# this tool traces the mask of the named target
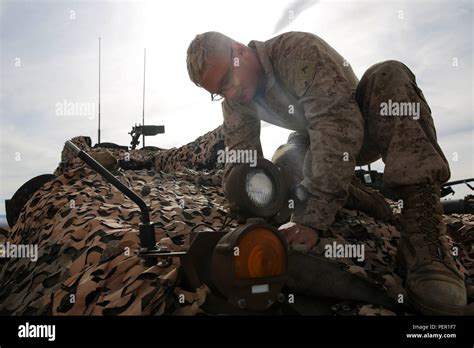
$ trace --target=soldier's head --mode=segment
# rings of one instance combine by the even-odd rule
[[[248,103],[255,95],[258,89],[262,87],[264,83],[264,73],[261,64],[255,51],[247,46],[240,43],[218,32],[207,32],[202,34],[197,35],[190,45],[187,51],[187,67],[190,78],[195,84],[207,90],[213,96],[213,100],[218,100],[223,97],[228,100],[243,103]]]

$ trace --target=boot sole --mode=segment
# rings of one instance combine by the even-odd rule
[[[407,287],[407,293],[408,299],[414,308],[424,315],[430,315],[459,316],[463,316],[465,313],[466,306],[449,305],[437,304],[434,306],[429,305],[423,302],[423,300],[412,292]]]
[[[460,316],[465,315],[466,306],[459,306],[453,305],[449,306],[440,304],[438,304],[434,307],[423,303],[423,299],[419,297],[412,292],[409,287],[406,287],[407,294],[408,298],[408,302],[419,312],[424,315],[429,315]],[[396,262],[399,269],[400,274],[405,280],[407,273],[406,266],[401,254],[397,253]]]

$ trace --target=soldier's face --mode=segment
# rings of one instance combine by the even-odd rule
[[[203,74],[201,83],[202,87],[211,93],[218,94],[233,102],[244,103],[249,103],[256,93],[260,75],[256,72],[259,72],[258,59],[253,51],[249,47],[236,43],[232,47],[232,51],[229,57],[221,57],[210,62],[211,67]]]

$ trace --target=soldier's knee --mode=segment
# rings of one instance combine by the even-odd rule
[[[376,64],[369,68],[368,71],[370,71],[384,74],[389,73],[396,71],[404,70],[408,69],[405,64],[399,61],[395,60],[388,60]]]
[[[415,76],[411,70],[403,63],[399,61],[395,60],[389,60],[384,62],[380,63],[381,65],[379,69],[379,73],[388,74],[386,75],[395,74],[399,76],[397,77],[402,77],[406,78],[410,80],[414,80]]]
[[[389,71],[396,69],[405,69],[407,68],[405,64],[399,61],[395,60],[386,60],[388,61],[380,62],[379,70],[384,71],[386,70]]]
[[[399,61],[395,60],[386,60],[388,61],[381,62],[374,65],[368,69],[365,75],[370,78],[377,78],[378,81],[385,81],[383,80],[392,81],[396,80],[400,81],[406,79],[411,81],[415,79],[414,75],[408,67],[403,63]]]

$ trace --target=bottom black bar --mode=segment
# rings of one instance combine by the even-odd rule
[[[169,345],[186,343],[191,344],[203,343],[210,344],[240,343],[269,344],[275,343],[292,345],[305,343],[312,344],[330,343],[367,344],[392,344],[407,343],[433,345],[441,344],[473,346],[474,338],[474,317],[340,317],[325,316],[315,317],[236,317],[211,316],[181,317],[15,317],[0,317],[0,344],[2,348],[18,344],[51,345],[58,344],[64,345],[75,344],[146,344]]]

